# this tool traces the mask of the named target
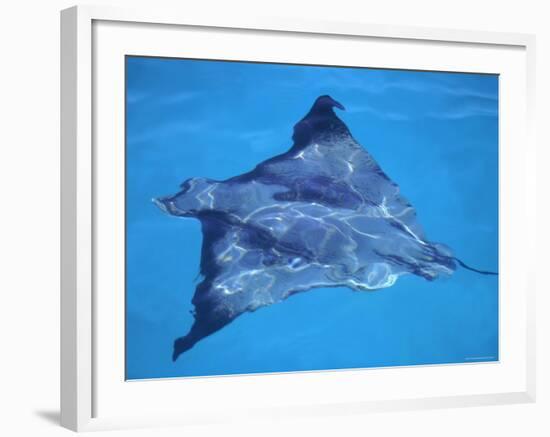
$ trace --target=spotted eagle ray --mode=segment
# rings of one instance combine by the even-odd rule
[[[455,257],[447,246],[428,241],[416,217],[415,209],[400,193],[399,187],[383,171],[373,158],[353,137],[348,128],[335,114],[334,108],[344,110],[343,106],[328,95],[317,98],[309,112],[294,126],[293,145],[287,152],[260,163],[250,172],[222,181],[196,177],[186,180],[175,195],[154,199],[155,203],[168,214],[179,217],[192,217],[201,221],[203,237],[200,270],[203,279],[198,285],[192,300],[194,307],[194,322],[189,332],[174,342],[173,361],[203,338],[219,330],[243,313],[282,301],[292,295],[318,287],[344,286],[359,291],[391,287],[402,274],[413,274],[431,281],[441,276],[450,276],[458,265],[482,274],[497,274],[471,268]]]

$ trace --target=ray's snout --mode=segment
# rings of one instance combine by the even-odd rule
[[[325,111],[330,110],[335,107],[341,110],[345,110],[345,107],[339,102],[334,99],[328,95],[322,95],[316,99],[312,108],[312,111]]]

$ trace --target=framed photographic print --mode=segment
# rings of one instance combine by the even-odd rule
[[[527,35],[366,25],[207,17],[79,6],[62,12],[62,425],[76,430],[216,422],[239,419],[523,402],[534,401],[534,275],[532,264],[535,227],[532,121],[534,38]]]

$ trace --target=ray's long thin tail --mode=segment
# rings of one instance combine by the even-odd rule
[[[461,260],[455,257],[451,258],[456,261],[458,264],[464,268],[477,273],[487,275],[498,275],[498,272],[487,271],[479,270],[475,268],[471,267],[466,264]]]

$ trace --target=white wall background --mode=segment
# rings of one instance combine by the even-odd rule
[[[2,121],[0,131],[0,212],[0,434],[8,436],[67,436],[70,432],[58,427],[59,345],[59,89],[59,10],[72,5],[73,1],[55,0],[29,0],[2,4],[0,32],[0,110]],[[304,419],[278,423],[205,427],[182,430],[147,430],[118,432],[119,436],[218,435],[254,435],[385,436],[402,435],[413,436],[550,435],[550,381],[548,374],[550,351],[550,324],[547,317],[550,301],[544,281],[550,259],[543,249],[550,244],[544,224],[550,222],[547,208],[543,203],[548,199],[549,175],[549,157],[548,110],[550,67],[550,16],[543,1],[505,2],[501,0],[465,0],[450,2],[432,0],[338,1],[282,0],[267,2],[240,0],[222,1],[204,0],[188,2],[189,7],[220,13],[237,10],[250,15],[270,15],[352,21],[536,33],[538,38],[537,73],[539,206],[538,381],[538,400],[536,404],[413,412],[372,414],[365,416],[330,417],[316,420]],[[94,1],[98,3],[168,7],[175,5],[184,6],[184,1],[126,1]]]

